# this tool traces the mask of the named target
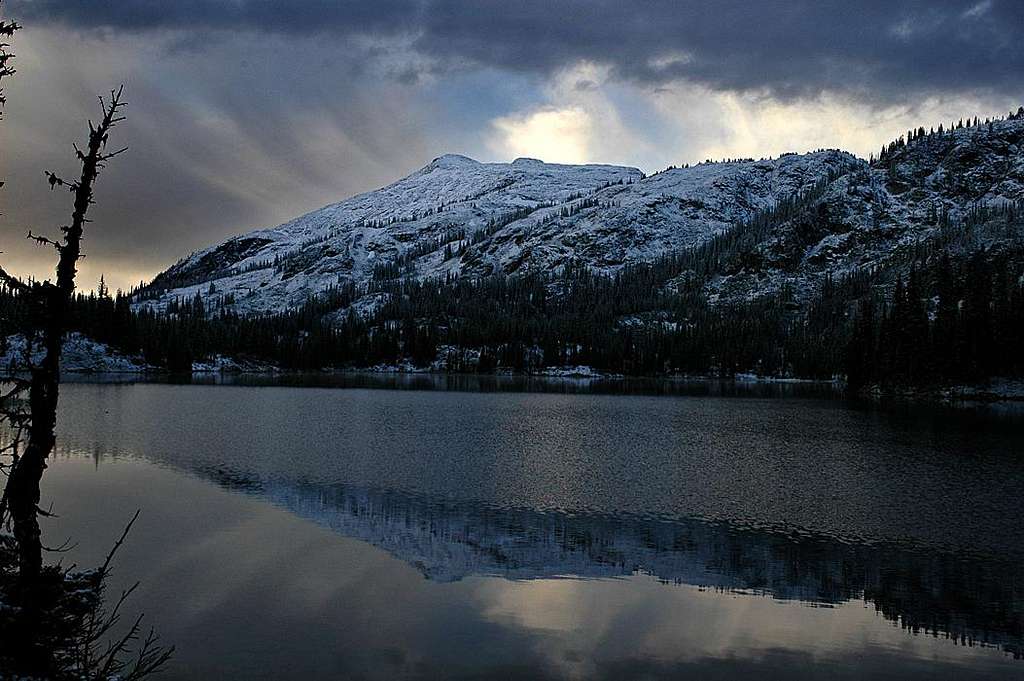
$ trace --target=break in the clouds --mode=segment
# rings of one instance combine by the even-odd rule
[[[1011,0],[972,2],[613,2],[604,0],[527,2],[260,0],[7,0],[4,11],[26,26],[15,38],[19,74],[6,85],[10,100],[1,130],[0,174],[8,183],[1,198],[0,247],[20,271],[44,274],[50,255],[33,249],[21,238],[26,228],[53,230],[66,219],[67,201],[46,191],[41,170],[71,167],[70,142],[80,137],[96,95],[123,81],[130,97],[129,119],[115,134],[132,148],[102,179],[82,277],[87,285],[101,274],[120,287],[150,276],[186,253],[232,234],[263,227],[398,178],[448,151],[502,162],[526,155],[550,161],[620,163],[650,170],[706,158],[767,155],[837,146],[865,155],[910,126],[935,124],[966,115],[998,115],[1024,103],[1024,3]]]

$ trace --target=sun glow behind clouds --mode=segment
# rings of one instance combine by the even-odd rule
[[[305,212],[399,179],[443,153],[459,152],[488,162],[530,155],[550,162],[627,164],[648,172],[711,158],[757,157],[836,146],[865,157],[912,127],[945,124],[969,115],[1004,115],[1022,104],[1021,78],[1014,58],[1022,4],[1004,0],[961,0],[956,8],[920,8],[918,3],[879,3],[870,11],[840,13],[810,1],[772,30],[777,12],[740,2],[736,12],[686,12],[685,3],[652,4],[645,10],[626,3],[600,3],[569,31],[553,35],[550,3],[518,2],[516,13],[482,12],[471,4],[438,22],[402,10],[401,3],[375,3],[373,11],[328,10],[319,0],[280,3],[281,21],[267,23],[260,2],[207,3],[204,12],[183,14],[164,2],[160,12],[125,12],[120,4],[150,6],[149,2],[87,3],[58,0],[3,0],[31,26],[16,37],[18,76],[9,82],[0,175],[8,183],[0,199],[0,247],[5,265],[21,275],[50,276],[53,258],[24,239],[25,229],[54,228],[66,221],[68,206],[46,188],[40,169],[68,169],[68,146],[93,110],[95,93],[126,81],[131,107],[116,136],[132,149],[103,175],[81,280],[127,287],[198,249],[252,229],[273,226]],[[957,60],[930,59],[934,45],[956,45]],[[98,21],[103,31],[71,31],[64,26]],[[845,40],[855,35],[874,35],[877,41]],[[57,53],[75,54],[73,60],[52,60]]]
[[[774,157],[787,152],[803,153],[823,148],[839,148],[865,158],[912,127],[946,125],[969,114],[1003,116],[1018,105],[1012,96],[979,96],[965,95],[925,98],[908,105],[883,106],[828,92],[812,98],[783,101],[764,93],[717,92],[697,84],[683,81],[654,89],[613,80],[606,69],[583,63],[554,75],[543,87],[545,103],[492,118],[485,141],[494,161],[508,161],[517,156],[532,156],[550,162],[578,163],[585,162],[630,165],[651,173],[672,165],[693,164],[709,159]]]
[[[508,157],[526,156],[539,158],[547,162],[582,163],[587,161],[593,127],[589,114],[580,108],[573,107],[561,109],[547,109],[521,115],[513,115],[499,118],[493,121],[493,127],[499,137],[491,142],[493,152]]]
[[[949,124],[969,115],[994,116],[1004,115],[1014,109],[1012,98],[993,96],[986,101],[970,96],[929,97],[910,105],[878,107],[846,97],[824,94],[814,99],[783,102],[764,96],[692,91],[680,88],[657,98],[655,105],[663,119],[700,125],[702,121],[714,121],[713,132],[702,139],[691,139],[681,160],[690,162],[711,159],[774,156],[787,152],[803,153],[822,148],[838,148],[865,158],[877,153],[882,145],[919,126],[930,127]],[[685,135],[683,126],[677,124],[677,130]],[[671,134],[661,133],[670,139]]]

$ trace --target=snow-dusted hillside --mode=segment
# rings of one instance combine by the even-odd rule
[[[306,297],[341,281],[367,281],[376,266],[395,263],[402,273],[420,277],[453,274],[516,273],[529,268],[554,269],[574,260],[605,271],[697,244],[812,184],[828,173],[861,165],[854,157],[836,150],[803,155],[787,155],[775,160],[714,163],[669,170],[646,178],[637,169],[602,165],[569,166],[519,158],[510,164],[484,164],[462,156],[442,156],[417,172],[389,186],[315,211],[278,227],[246,234],[189,256],[156,278],[152,287],[163,294],[152,305],[158,307],[171,298],[210,294],[234,300],[236,310],[259,313],[301,303]]]
[[[343,282],[365,283],[373,276],[427,277],[557,270],[568,263],[581,263],[603,272],[697,246],[789,198],[829,180],[813,215],[780,222],[735,264],[728,266],[706,286],[710,300],[751,298],[788,286],[797,291],[812,292],[825,276],[887,263],[907,247],[938,233],[938,214],[958,219],[975,207],[1024,199],[1024,117],[1016,117],[924,136],[897,148],[873,166],[844,152],[831,150],[767,160],[712,163],[672,169],[647,177],[634,168],[598,165],[570,166],[519,158],[510,164],[481,163],[462,156],[446,155],[392,185],[323,208],[275,228],[252,232],[190,255],[157,277],[139,304],[160,308],[173,298],[200,295],[241,312],[268,312],[301,304],[308,296]],[[379,294],[356,302],[356,311],[370,312],[380,304]]]
[[[910,248],[941,233],[944,215],[948,224],[957,224],[974,210],[1024,200],[1024,115],[1014,118],[927,135],[898,147],[873,165],[863,164],[833,181],[814,206],[813,212],[779,224],[749,253],[706,286],[709,296],[731,299],[761,295],[787,286],[798,294],[813,291],[826,274],[837,275],[873,267],[898,267]],[[1011,236],[997,228],[972,231],[957,230],[956,237],[966,252]]]
[[[639,180],[643,175],[637,169],[598,165],[578,166],[546,164],[530,159],[518,159],[510,164],[483,164],[463,156],[446,154],[415,173],[391,185],[317,210],[277,227],[237,237],[193,254],[156,278],[154,287],[168,287],[167,297],[208,293],[211,282],[221,295],[232,294],[240,311],[268,311],[300,303],[308,296],[343,280],[362,281],[371,276],[374,266],[395,261],[397,257],[419,251],[415,266],[425,274],[436,274],[457,267],[456,261],[443,262],[444,241],[456,246],[494,222],[518,214],[541,214],[546,206],[562,206],[609,185]]]

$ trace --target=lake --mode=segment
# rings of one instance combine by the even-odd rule
[[[1013,406],[870,406],[841,401],[820,386],[652,385],[432,377],[237,379],[221,385],[138,383],[73,383],[62,386],[58,446],[43,482],[43,507],[52,501],[59,518],[43,520],[46,543],[78,542],[62,560],[86,566],[99,564],[136,508],[142,515],[116,559],[113,590],[142,581],[130,603],[178,651],[162,678],[326,679],[347,678],[659,679],[663,678],[1024,679],[1024,412]]]

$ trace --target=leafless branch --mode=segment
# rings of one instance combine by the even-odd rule
[[[65,553],[74,549],[78,546],[78,542],[72,542],[71,538],[69,537],[60,545],[56,547],[43,546],[43,550],[52,553]]]
[[[123,543],[141,512],[141,509],[137,509],[133,516],[126,526],[120,537],[115,543],[108,554],[100,570],[100,573],[105,575],[107,573],[110,564],[116,553]]]
[[[63,248],[63,244],[44,236],[36,235],[30,230],[27,235],[27,239],[36,241],[39,245],[48,245],[53,247],[59,251]]]

